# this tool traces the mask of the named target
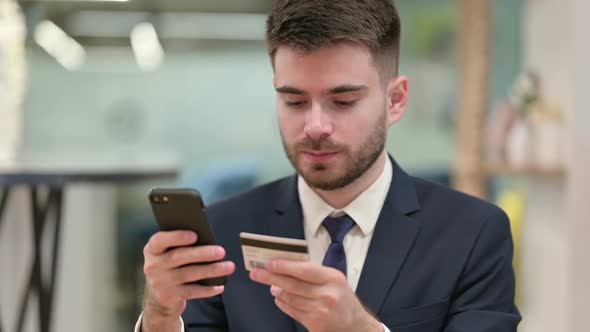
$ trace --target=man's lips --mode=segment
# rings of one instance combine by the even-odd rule
[[[337,153],[336,151],[332,152],[333,151],[302,151],[306,154],[307,154],[315,156],[320,156],[333,154]]]
[[[322,162],[327,161],[335,156],[338,152],[324,151],[303,151],[305,158],[313,162]]]

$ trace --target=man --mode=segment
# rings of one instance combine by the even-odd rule
[[[512,267],[512,241],[507,217],[499,208],[435,184],[407,175],[384,150],[387,129],[403,118],[408,98],[408,78],[398,75],[400,24],[396,9],[389,0],[278,0],[268,20],[267,38],[277,94],[278,120],[285,152],[298,174],[260,187],[239,196],[209,207],[208,215],[219,246],[182,247],[195,242],[197,235],[185,232],[161,232],[154,235],[144,249],[145,261],[144,269],[147,281],[144,311],[136,329],[146,332],[159,331],[391,331],[502,332],[515,331],[520,318],[514,303],[514,279]],[[241,254],[239,236],[241,231],[308,240],[310,262],[276,261],[247,273]],[[184,283],[215,276],[229,276],[224,287],[190,286]]]

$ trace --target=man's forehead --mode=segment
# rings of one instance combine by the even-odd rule
[[[282,47],[276,50],[274,62],[275,80],[275,86],[287,85],[296,87],[309,86],[316,86],[322,90],[333,88],[340,85],[370,85],[370,81],[376,79],[378,74],[368,51],[358,46],[342,44],[309,52],[290,47]]]

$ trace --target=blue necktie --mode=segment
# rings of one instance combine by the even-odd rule
[[[343,244],[343,240],[345,236],[350,230],[354,226],[355,222],[347,215],[339,217],[328,217],[323,221],[323,225],[331,236],[331,243],[329,246],[323,261],[322,265],[336,268],[346,275],[347,271],[346,257]]]

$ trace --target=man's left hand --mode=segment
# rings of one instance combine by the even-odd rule
[[[285,313],[302,324],[311,332],[336,331],[340,332],[355,331],[383,331],[382,325],[366,310],[347,283],[346,277],[338,270],[309,262],[297,261],[276,260],[268,263],[265,269],[255,269],[250,272],[250,278],[254,281],[271,286],[271,292],[275,299],[276,305]]]

